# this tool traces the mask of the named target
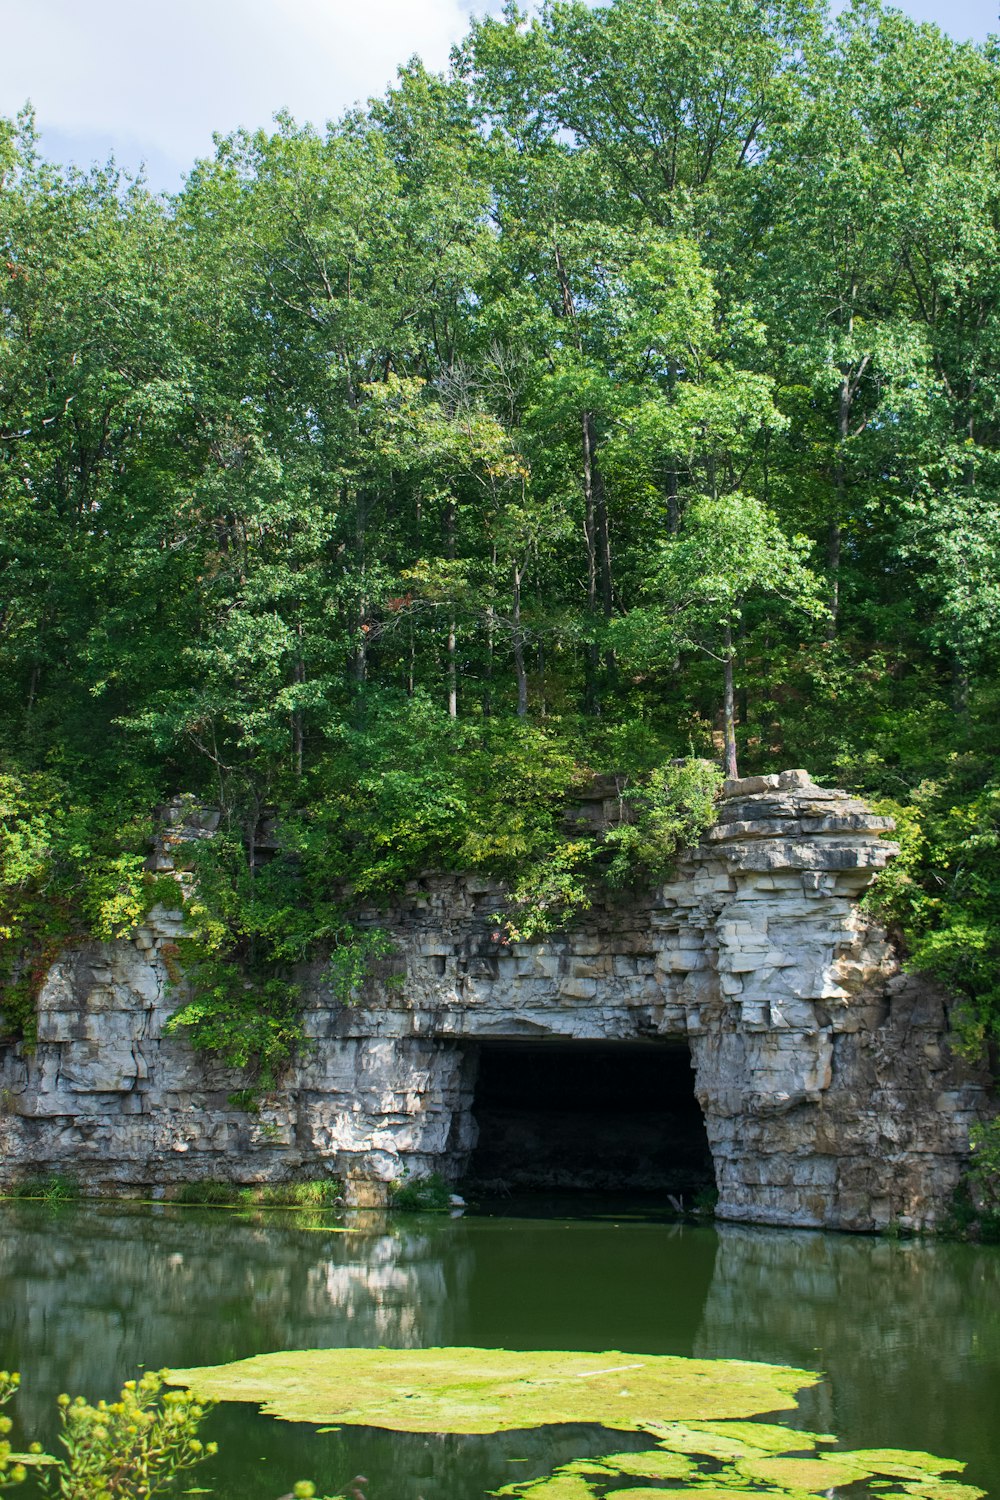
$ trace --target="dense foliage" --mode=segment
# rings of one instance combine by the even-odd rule
[[[490,869],[516,890],[509,932],[532,936],[587,899],[593,881],[648,877],[702,816],[705,786],[672,792],[650,773],[677,756],[719,758],[745,772],[797,765],[893,805],[905,830],[905,857],[877,897],[912,957],[962,992],[969,1041],[1000,1035],[1000,768],[993,731],[1000,682],[1000,50],[961,44],[866,0],[831,18],[817,0],[617,0],[604,7],[554,0],[533,20],[516,11],[475,23],[446,77],[409,62],[388,94],[317,133],[281,115],[272,133],[230,135],[170,199],[108,171],[65,172],[44,161],[29,114],[0,128],[0,936],[7,1019],[30,1029],[32,990],[56,946],[78,932],[127,932],[154,897],[141,871],[152,806],[186,791],[223,809],[222,832],[200,859],[187,962],[198,983],[183,1022],[202,1043],[275,1073],[295,1042],[294,964],[317,946],[335,953],[346,993],[367,958],[345,916],[345,890],[375,901],[426,866]],[[566,798],[595,771],[616,772],[642,815],[612,850],[579,846],[560,821]],[[251,854],[263,819],[278,815],[282,852],[265,866]]]

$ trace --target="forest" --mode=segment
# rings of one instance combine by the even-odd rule
[[[177,1017],[195,1041],[272,1080],[297,1043],[296,964],[323,952],[347,995],[380,941],[351,925],[352,902],[376,903],[425,868],[483,870],[510,882],[512,936],[542,935],[588,901],[596,884],[642,883],[707,822],[718,777],[802,766],[897,817],[903,853],[871,897],[907,958],[957,991],[968,1046],[1000,1034],[1000,43],[961,44],[872,0],[857,0],[834,18],[819,0],[552,0],[539,12],[476,20],[444,76],[409,60],[386,95],[317,130],[279,114],[272,132],[224,134],[175,196],[156,195],[109,164],[84,173],[47,162],[30,108],[0,126],[0,971],[5,1025],[31,1039],[34,991],[61,943],[128,934],[158,891],[145,868],[157,805],[185,793],[222,811],[219,835],[195,849],[184,958],[195,996]],[[615,775],[633,816],[610,848],[565,829],[564,804],[596,773]],[[254,857],[266,826],[281,830],[275,858]]]

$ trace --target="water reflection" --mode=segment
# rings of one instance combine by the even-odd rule
[[[968,1480],[1000,1491],[1000,1249],[934,1242],[719,1226],[715,1277],[693,1353],[782,1361],[825,1370],[826,1381],[802,1399],[803,1421],[835,1433],[854,1447],[908,1447],[969,1459]]]
[[[61,1389],[108,1397],[136,1368],[216,1363],[281,1348],[440,1344],[629,1351],[763,1359],[825,1369],[827,1380],[806,1398],[802,1421],[834,1432],[849,1446],[913,1446],[969,1459],[969,1482],[1000,1485],[1000,1250],[726,1227],[718,1231],[630,1221],[353,1219],[349,1232],[299,1213],[246,1218],[223,1211],[4,1204],[0,1206],[0,1364],[22,1369],[25,1383],[18,1404],[25,1429],[51,1437],[54,1398]],[[272,1422],[245,1408],[228,1408],[211,1419],[223,1451],[210,1482],[221,1500],[271,1500],[307,1474],[332,1490],[364,1472],[370,1500],[469,1500],[505,1483],[545,1472],[570,1457],[641,1445],[643,1439],[570,1428],[483,1438],[394,1435],[357,1429],[317,1435],[311,1428]]]

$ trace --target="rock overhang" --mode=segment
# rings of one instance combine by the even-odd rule
[[[858,907],[858,898],[895,852],[892,823],[849,794],[817,786],[804,770],[726,782],[716,822],[699,847],[682,852],[672,877],[653,891],[597,905],[576,927],[540,943],[497,943],[493,921],[499,888],[483,878],[427,874],[384,911],[364,913],[393,936],[395,975],[374,976],[349,1008],[335,1000],[317,973],[305,986],[306,1051],[255,1120],[230,1106],[241,1079],[163,1031],[177,1000],[166,972],[184,913],[160,908],[130,942],[84,947],[59,959],[42,990],[38,1049],[33,1058],[9,1047],[0,1062],[0,1083],[15,1108],[0,1119],[5,1173],[69,1169],[101,1186],[123,1189],[202,1176],[253,1180],[333,1171],[370,1199],[403,1170],[460,1173],[475,1140],[473,1042],[547,1038],[570,1042],[687,1037],[715,1164],[722,1218],[858,1229],[935,1223],[955,1186],[967,1151],[968,1126],[990,1111],[986,1073],[950,1051],[947,997],[901,973],[886,936]],[[169,869],[170,843],[212,835],[211,817],[191,803],[174,814],[160,860]],[[594,800],[606,818],[611,795]]]

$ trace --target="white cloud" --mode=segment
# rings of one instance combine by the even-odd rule
[[[500,0],[0,0],[0,114],[12,114],[30,97],[36,108],[48,154],[84,164],[114,153],[122,164],[134,168],[145,158],[153,186],[173,189],[196,157],[212,151],[212,132],[267,125],[280,107],[320,126],[360,99],[385,91],[399,64],[416,52],[434,69],[445,67],[450,47],[466,32],[470,13],[499,9]],[[984,36],[987,29],[986,0],[903,0],[903,7],[919,19],[935,19],[957,36]]]
[[[468,0],[162,0],[0,0],[0,113],[11,114],[30,96],[42,127],[63,145],[93,150],[100,141],[128,162],[144,152],[181,170],[210,149],[212,132],[266,125],[279,107],[321,125],[356,101],[384,90],[400,63],[416,52],[434,69],[445,66],[450,48],[468,29]]]

